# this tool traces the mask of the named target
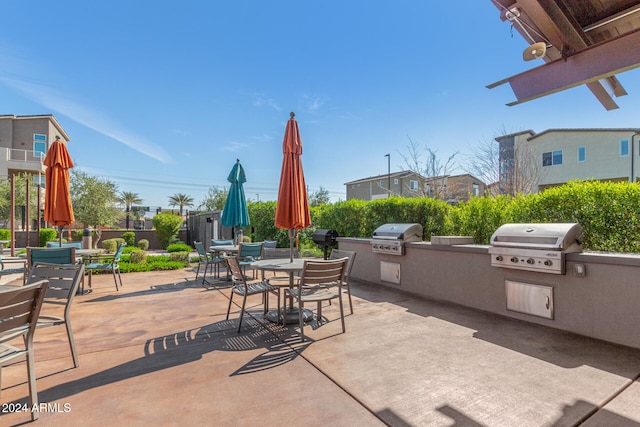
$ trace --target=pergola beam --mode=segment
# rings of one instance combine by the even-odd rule
[[[487,86],[490,89],[508,82],[518,100],[507,105],[512,106],[583,84],[598,84],[599,80],[610,78],[619,73],[640,67],[640,49],[636,49],[640,44],[640,29],[618,38],[590,47],[564,59],[559,59]],[[606,89],[602,87],[596,90],[596,96],[606,95]],[[617,80],[610,79],[610,83],[617,83]]]

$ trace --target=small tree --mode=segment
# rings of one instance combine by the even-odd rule
[[[116,184],[104,179],[89,175],[83,172],[73,169],[71,173],[71,180],[70,187],[73,206],[76,220],[94,228],[96,238],[92,241],[95,248],[101,237],[102,227],[111,227],[118,223],[122,217],[122,211],[118,208],[119,198]]]
[[[179,206],[180,216],[183,216],[183,207],[192,207],[194,203],[194,199],[186,194],[178,193],[169,197],[169,206]]]
[[[221,210],[224,208],[229,191],[228,187],[220,189],[217,185],[209,188],[207,194],[202,202],[201,201],[198,207],[198,210],[213,211],[217,210]]]
[[[318,206],[330,203],[329,191],[320,186],[318,191],[312,192],[310,193],[308,198],[310,206]]]
[[[38,197],[37,187],[33,185],[33,175],[26,173],[22,173],[13,176],[15,183],[15,217],[18,222],[22,214],[22,206],[26,206],[26,187],[27,179],[31,186],[29,194],[29,215],[31,220],[37,218],[37,195]],[[11,215],[10,199],[11,195],[11,181],[7,179],[0,179],[0,220],[5,221],[8,225]]]
[[[177,236],[183,221],[181,216],[166,213],[162,213],[154,216],[152,221],[158,235],[159,242],[162,248],[165,249],[175,240]]]
[[[447,183],[448,177],[457,167],[455,157],[459,154],[458,150],[444,161],[438,156],[436,151],[425,145],[425,150],[427,153],[427,158],[423,162],[419,145],[408,137],[410,144],[407,148],[408,154],[399,153],[405,162],[409,169],[411,171],[427,178],[428,186],[416,190],[417,196],[428,197],[443,200],[447,200]]]

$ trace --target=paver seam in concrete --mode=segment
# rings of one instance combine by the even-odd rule
[[[622,386],[610,396],[586,414],[576,423],[572,427],[576,427],[581,425],[586,422],[590,418],[597,414],[601,410],[608,404],[625,391],[633,384],[637,381],[640,381],[640,373],[637,375]]]

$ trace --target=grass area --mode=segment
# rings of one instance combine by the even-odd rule
[[[145,261],[141,263],[133,263],[129,262],[129,256],[123,254],[120,264],[120,269],[121,273],[136,272],[161,271],[166,270],[176,270],[189,267],[190,263],[182,259],[178,259],[175,257],[162,255],[154,256],[147,256]]]

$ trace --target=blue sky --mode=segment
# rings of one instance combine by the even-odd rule
[[[504,105],[516,99],[507,85],[489,91],[484,86],[543,63],[522,61],[525,40],[500,19],[498,11],[489,0],[455,3],[418,0],[372,1],[232,1],[185,0],[181,2],[113,0],[106,2],[29,0],[3,3],[0,37],[0,114],[54,114],[71,138],[69,150],[78,168],[118,183],[120,190],[137,192],[147,205],[168,207],[168,196],[184,192],[200,202],[210,187],[227,187],[226,176],[238,157],[247,173],[246,196],[253,200],[276,200],[279,181],[282,139],[289,112],[295,111],[303,142],[303,166],[310,191],[327,188],[333,201],[346,198],[344,182],[388,172],[386,154],[391,153],[391,171],[407,169],[400,154],[408,154],[409,139],[435,150],[442,159],[459,150],[458,163],[463,163],[471,147],[506,131],[577,127],[637,127],[640,102],[640,70],[633,70],[617,76],[630,95],[617,99],[620,110],[607,112],[584,86],[512,107]]]

